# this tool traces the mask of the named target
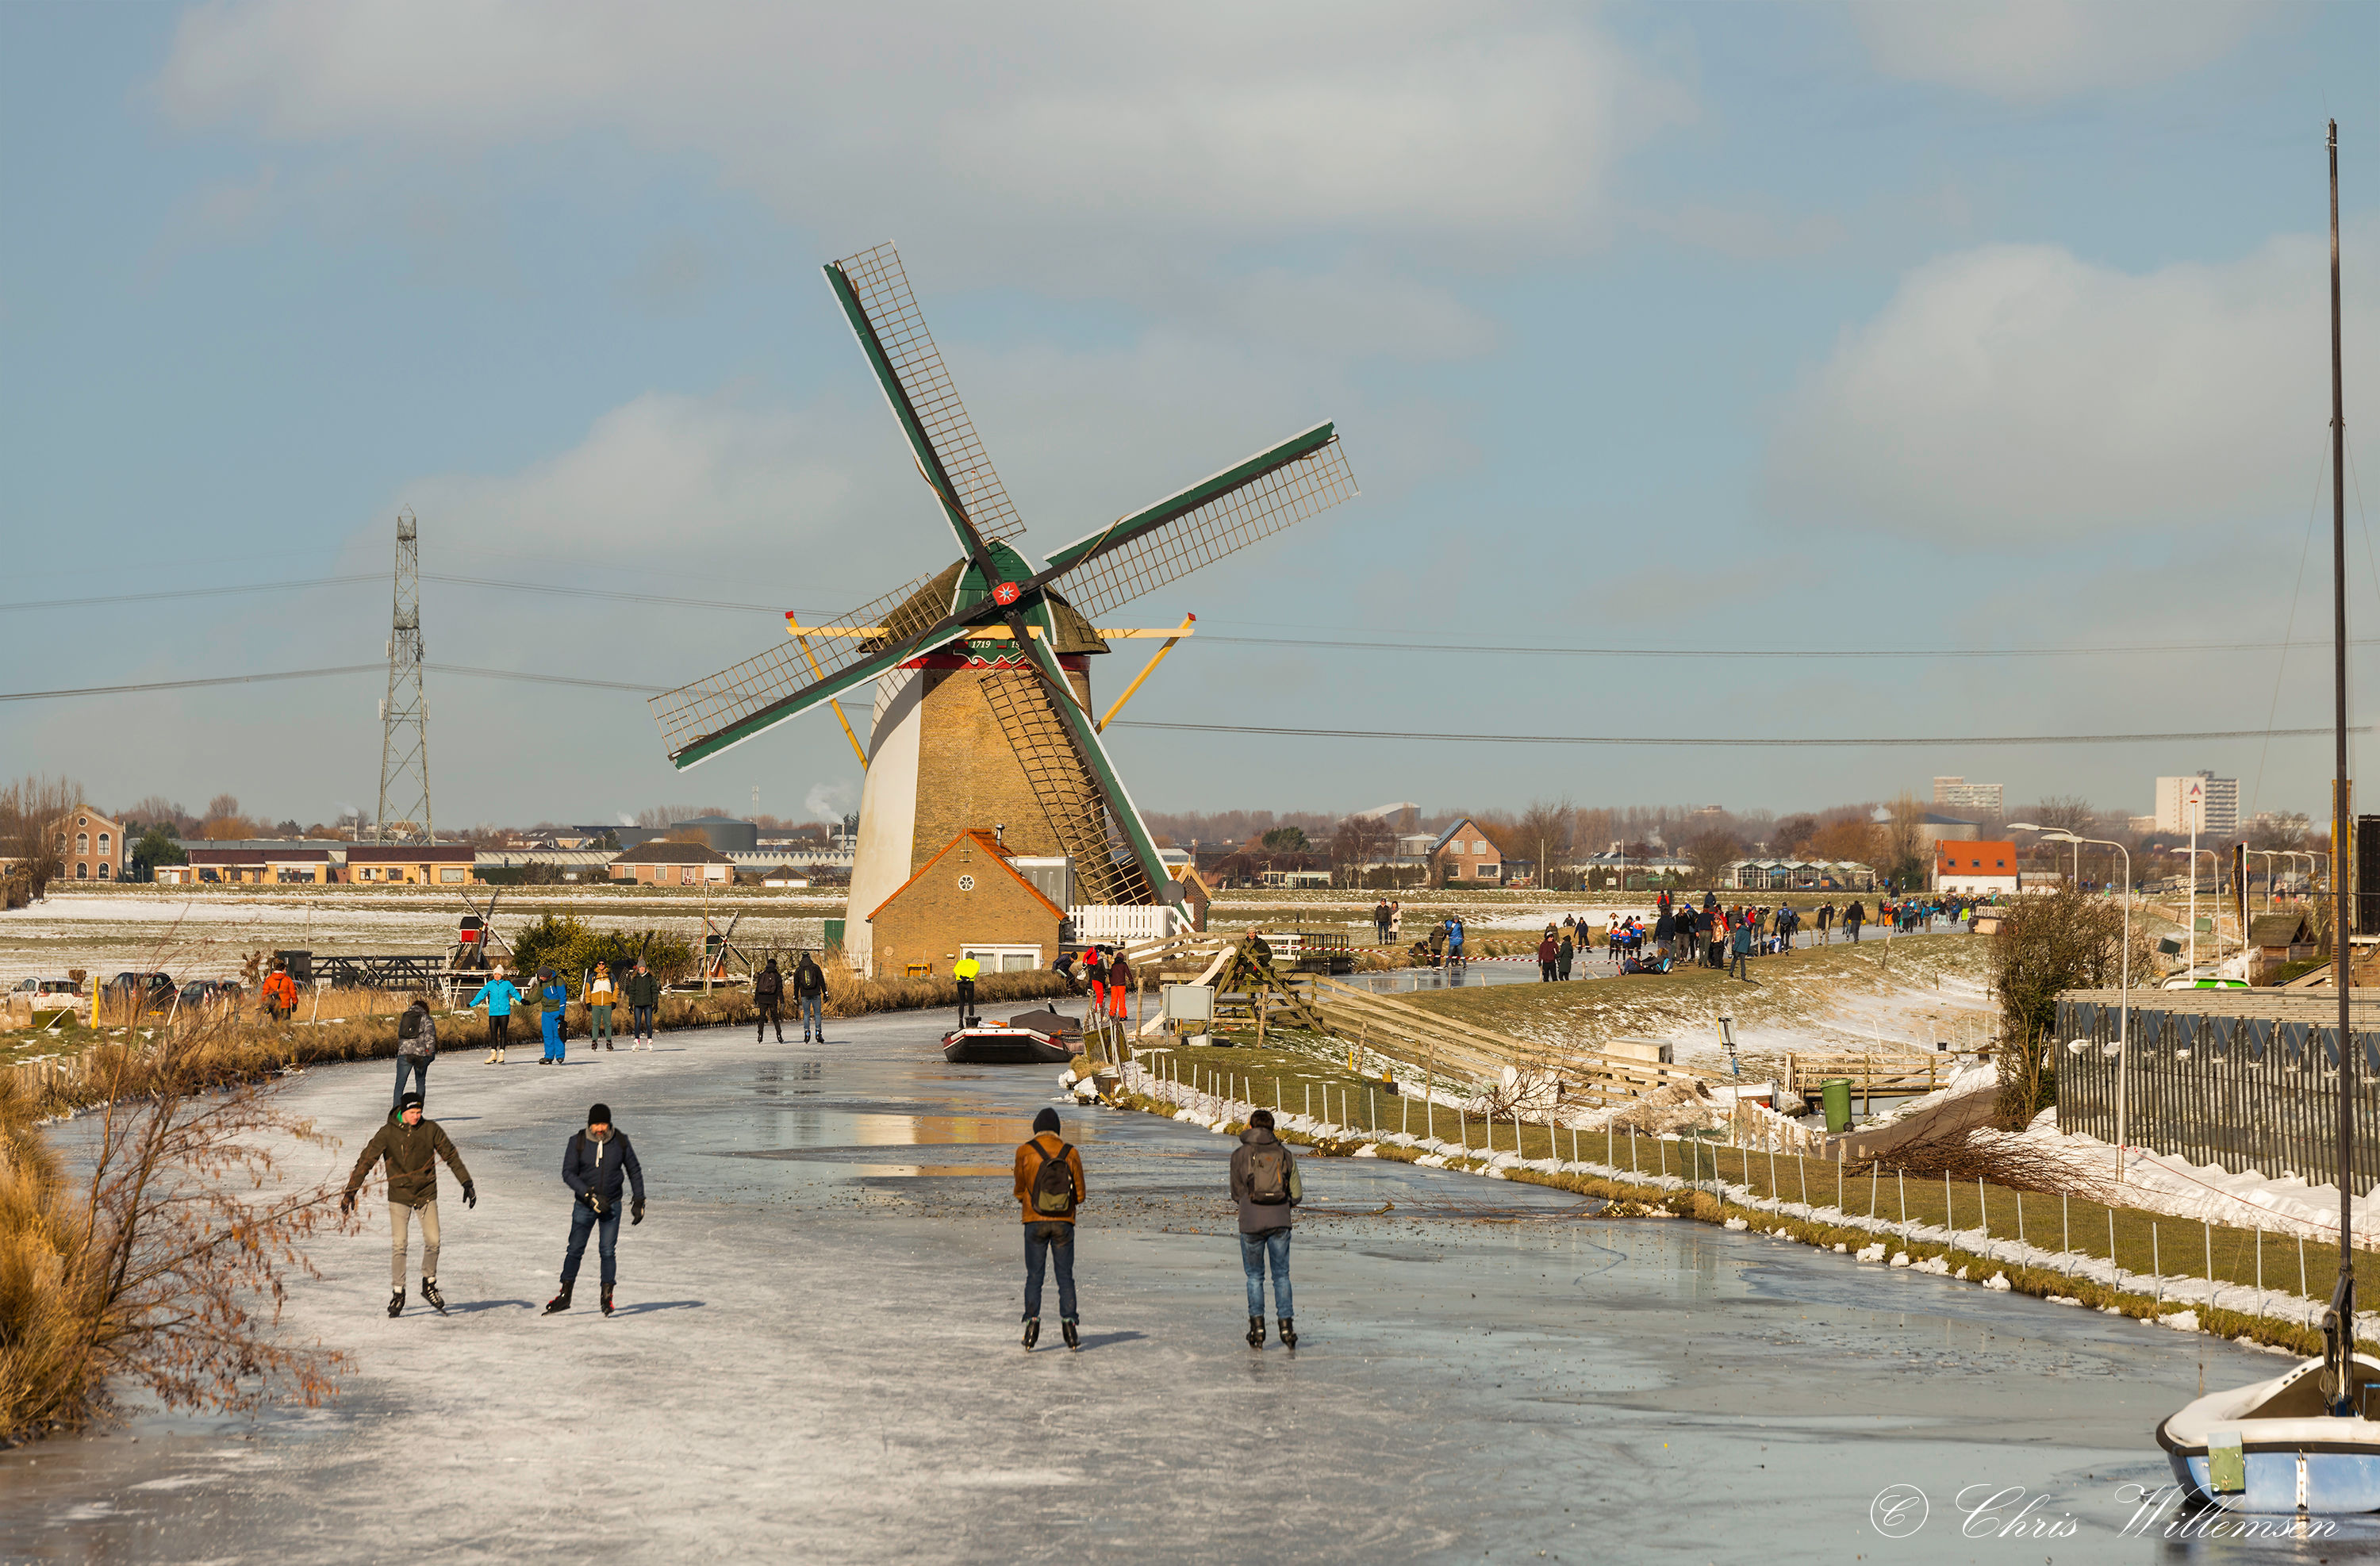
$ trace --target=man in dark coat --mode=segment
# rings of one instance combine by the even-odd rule
[[[590,1231],[598,1232],[601,1266],[601,1307],[604,1316],[613,1315],[615,1277],[615,1251],[624,1184],[633,1192],[631,1224],[640,1224],[645,1213],[646,1197],[640,1165],[627,1137],[612,1125],[609,1106],[598,1102],[590,1107],[587,1129],[568,1139],[563,1161],[563,1179],[574,1195],[571,1230],[557,1295],[545,1305],[545,1314],[556,1314],[570,1308],[573,1287]]]
[[[662,988],[641,956],[621,988],[631,1009],[632,1050],[641,1048],[649,1051],[652,1049],[655,1012]]]
[[[343,1214],[354,1211],[358,1188],[374,1165],[386,1160],[392,1240],[390,1317],[403,1312],[409,1221],[418,1215],[422,1232],[421,1291],[423,1299],[443,1314],[445,1307],[435,1282],[441,1239],[437,1205],[435,1159],[443,1157],[460,1184],[467,1207],[477,1206],[473,1181],[443,1127],[423,1119],[421,1094],[405,1093],[399,1105],[367,1145],[354,1165],[341,1201]]]
[[[827,990],[827,981],[824,972],[806,949],[794,974],[794,989],[803,1026],[803,1042],[811,1042],[814,1033],[817,1041],[823,1043],[822,1002]]]
[[[785,983],[773,956],[767,960],[763,969],[754,979],[754,996],[758,1012],[756,1026],[756,1042],[765,1041],[768,1026],[774,1025],[777,1042],[783,1042],[782,1007]]]
[[[1302,1182],[1293,1159],[1274,1135],[1272,1111],[1260,1108],[1255,1111],[1230,1159],[1229,1192],[1238,1208],[1238,1227],[1249,1317],[1247,1340],[1252,1348],[1261,1348],[1266,1334],[1263,1316],[1265,1278],[1269,1268],[1280,1335],[1284,1347],[1296,1347],[1289,1260],[1293,1209],[1302,1200]]]

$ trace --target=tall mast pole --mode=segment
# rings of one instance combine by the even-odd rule
[[[2351,1413],[2355,1305],[2352,1218],[2357,1054],[2350,1025],[2350,896],[2353,821],[2349,777],[2346,558],[2344,515],[2344,432],[2337,124],[2328,124],[2331,364],[2334,501],[2334,676],[2336,739],[2334,804],[2335,989],[2338,997],[2338,1095],[2339,1278],[2332,1306],[2338,1319],[2332,1334],[2333,1373],[2332,1392],[2340,1413]]]

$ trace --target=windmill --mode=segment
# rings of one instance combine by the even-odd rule
[[[1036,568],[1014,545],[1025,530],[928,332],[894,249],[887,243],[823,268],[955,540],[962,558],[826,625],[803,626],[788,613],[786,643],[650,701],[673,763],[686,769],[871,681],[877,685],[852,881],[845,953],[870,967],[866,918],[960,831],[997,824],[1012,855],[1063,855],[1071,864],[1076,904],[1153,905],[1176,900],[1171,877],[1101,740],[1090,704],[1087,658],[1109,650],[1092,619],[1358,493],[1332,424],[1325,421],[1054,551]]]

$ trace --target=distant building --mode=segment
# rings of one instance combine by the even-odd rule
[[[79,880],[112,880],[123,879],[126,851],[123,824],[80,804],[57,822],[57,844],[62,879]]]
[[[1433,868],[1440,870],[1445,881],[1502,881],[1502,856],[1475,822],[1464,817],[1439,833],[1431,845],[1429,857]]]
[[[2198,835],[2227,838],[2237,833],[2240,826],[2238,779],[2216,778],[2210,771],[2192,775],[2157,778],[2154,831],[2179,833],[2190,832],[2194,817]]]
[[[652,841],[619,854],[611,859],[611,879],[657,885],[693,886],[707,883],[733,883],[735,868],[726,855],[701,843]]]
[[[158,881],[166,884],[235,883],[239,884],[324,884],[341,880],[345,856],[352,844],[325,839],[253,839],[246,840],[179,840],[187,862],[179,866],[158,866]]]
[[[1977,895],[2014,894],[2021,889],[2016,845],[2012,841],[1960,840],[1940,842],[1936,845],[1932,891]]]
[[[1984,812],[1996,817],[2004,811],[2004,784],[1971,783],[1961,776],[1936,776],[1933,781],[1933,801],[1935,805]]]
[[[1936,843],[1953,840],[1973,840],[1978,835],[1979,826],[1975,821],[1928,811],[1921,819],[1918,834],[1923,842]]]
[[[477,850],[465,844],[355,844],[346,847],[345,880],[354,884],[431,884],[452,886],[478,884],[476,872]]]
[[[1420,807],[1416,802],[1395,802],[1349,813],[1351,819],[1376,819],[1398,833],[1414,833],[1418,828]]]

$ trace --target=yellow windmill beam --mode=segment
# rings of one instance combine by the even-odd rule
[[[887,628],[881,625],[798,626],[788,614],[789,634],[803,637],[841,638],[866,638],[885,636]],[[1189,633],[1179,627],[1156,628],[1097,628],[1094,634],[1104,640],[1174,638]],[[978,627],[953,634],[952,640],[986,640],[1012,639],[1012,632],[1004,625]],[[1037,641],[1044,637],[1043,629],[1037,625],[1027,625],[1028,635]]]
[[[808,638],[791,613],[787,612],[786,617],[789,632],[796,640],[816,678],[822,682],[825,677],[816,656],[810,649]],[[830,702],[864,771],[868,764],[868,758],[839,702],[831,698]]]
[[[1120,633],[1127,635],[1149,635],[1167,634],[1167,638],[1138,674],[1124,689],[1094,727],[1101,733],[1177,643],[1184,637],[1193,634],[1196,614],[1187,614],[1181,625],[1171,633]],[[1102,637],[1120,634],[1100,631]]]

